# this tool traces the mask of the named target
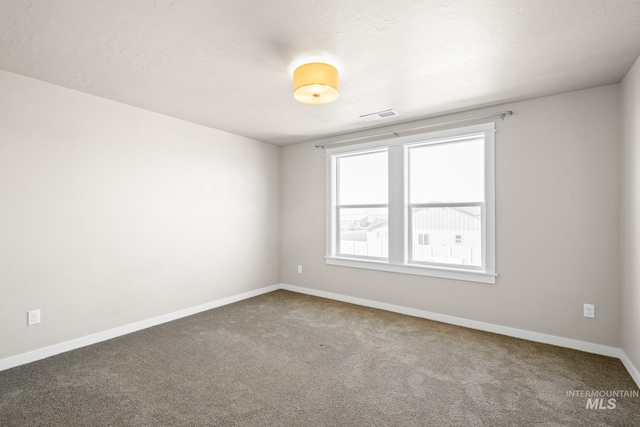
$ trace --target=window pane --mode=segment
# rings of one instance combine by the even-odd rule
[[[481,226],[482,222],[481,213],[481,207],[477,206],[465,207],[412,208],[412,260],[416,261],[446,264],[481,266],[482,262]],[[425,238],[420,239],[421,234],[430,236],[424,245]]]
[[[387,204],[388,198],[388,173],[387,150],[378,152],[342,157],[338,158],[338,175],[339,179],[338,188],[338,205],[352,204]]]
[[[484,200],[484,150],[483,137],[466,141],[409,147],[410,178],[410,200],[411,204],[437,202],[475,202]]]
[[[338,211],[340,231],[340,253],[344,255],[352,255],[388,258],[388,208],[342,208]]]

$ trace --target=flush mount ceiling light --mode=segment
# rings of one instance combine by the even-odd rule
[[[339,74],[337,69],[331,65],[324,63],[314,62],[302,65],[296,68],[293,74],[293,90],[294,98],[300,102],[307,104],[324,104],[332,102],[339,96]]]

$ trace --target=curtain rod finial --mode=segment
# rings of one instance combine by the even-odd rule
[[[506,111],[500,114],[501,120],[504,120],[504,118],[509,116],[513,115],[513,112],[511,111]]]

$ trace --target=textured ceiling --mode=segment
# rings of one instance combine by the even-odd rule
[[[640,54],[640,0],[458,0],[183,0],[0,0],[0,68],[91,94],[275,144],[288,144],[391,122],[619,82]],[[336,103],[311,107],[297,103],[291,95],[292,65],[315,55],[327,57],[341,70],[341,94]],[[401,115],[386,121],[365,123],[358,116],[392,108]]]

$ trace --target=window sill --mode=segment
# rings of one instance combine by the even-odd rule
[[[326,264],[333,265],[382,271],[425,276],[467,281],[491,284],[495,284],[497,274],[489,273],[482,271],[475,271],[450,268],[429,267],[405,264],[392,264],[382,261],[335,257],[325,257]]]

